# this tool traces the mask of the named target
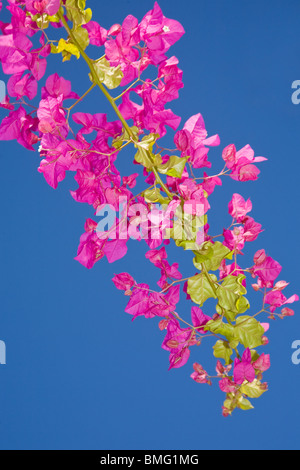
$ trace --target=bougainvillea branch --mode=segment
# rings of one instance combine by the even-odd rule
[[[192,115],[184,125],[180,126],[181,119],[167,105],[179,96],[179,90],[183,87],[182,74],[176,57],[167,55],[170,48],[185,32],[179,21],[165,18],[157,2],[140,22],[132,15],[127,16],[121,25],[115,23],[108,31],[92,19],[92,12],[83,0],[8,0],[7,8],[12,16],[9,23],[0,22],[0,58],[4,74],[10,75],[7,86],[8,95],[0,106],[10,111],[0,125],[0,140],[15,140],[30,151],[39,149],[41,160],[38,170],[54,189],[63,181],[68,170],[74,172],[78,188],[70,193],[75,201],[91,205],[97,216],[110,214],[98,223],[89,217],[85,223],[85,232],[81,237],[76,260],[89,269],[105,256],[110,264],[126,256],[128,239],[147,242],[146,258],[160,271],[157,291],[126,272],[114,275],[113,281],[117,289],[124,291],[129,300],[125,310],[132,317],[159,318],[159,328],[166,333],[161,347],[169,352],[169,369],[182,367],[189,361],[191,347],[199,347],[204,339],[213,340],[213,353],[216,360],[216,372],[209,373],[198,363],[194,363],[191,378],[198,383],[211,385],[215,379],[226,396],[222,414],[229,417],[235,408],[246,410],[253,408],[250,400],[261,396],[268,388],[262,376],[270,368],[270,355],[256,351],[269,343],[266,334],[270,323],[260,321],[264,313],[272,320],[294,315],[288,306],[299,299],[297,295],[286,297],[282,292],[289,284],[284,281],[276,281],[282,267],[262,249],[256,252],[251,266],[241,267],[237,261],[248,243],[257,239],[263,227],[251,217],[252,203],[235,192],[227,208],[232,222],[220,235],[212,235],[208,223],[209,197],[225,176],[239,182],[256,181],[260,172],[256,164],[265,161],[265,157],[256,157],[249,144],[238,151],[232,143],[221,152],[223,169],[215,175],[209,175],[202,169],[211,167],[208,157],[209,148],[220,146],[219,135],[208,137],[202,114]],[[49,54],[59,54],[64,62],[82,58],[90,70],[85,93],[81,96],[72,91],[71,82],[55,73],[48,76],[41,89],[41,99],[36,100],[39,82],[44,79]],[[116,114],[116,121],[108,122],[106,114],[74,112],[94,88],[99,88]],[[183,278],[178,263],[169,264],[167,249],[169,243],[194,254],[190,277]],[[127,176],[121,175],[115,164],[119,153],[126,147],[133,151],[137,172]],[[258,312],[251,312],[246,290],[252,277],[252,289],[262,296],[262,305]],[[168,132],[174,131],[174,150],[164,148],[160,141]],[[179,298],[184,294],[191,305],[190,315],[178,311]],[[99,59],[93,60],[86,51],[89,45],[101,50]],[[137,194],[133,193],[138,178],[145,180],[145,188]],[[213,315],[203,313],[209,299],[215,302]],[[145,72],[150,67],[158,73],[155,79],[147,78]],[[51,40],[50,26],[54,35],[63,37]]]

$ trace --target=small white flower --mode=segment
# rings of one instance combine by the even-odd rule
[[[170,32],[170,28],[166,25],[163,27],[163,30],[166,34],[166,32]]]

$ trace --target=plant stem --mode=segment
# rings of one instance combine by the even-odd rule
[[[78,103],[79,103],[85,98],[96,85],[96,84],[93,83],[91,87],[76,101],[73,105],[68,108],[67,109],[69,113]]]

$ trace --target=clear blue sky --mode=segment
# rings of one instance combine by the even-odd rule
[[[299,449],[300,414],[299,399],[300,366],[291,364],[292,342],[300,338],[300,312],[297,304],[295,318],[273,323],[269,334],[270,344],[265,351],[271,354],[272,368],[266,375],[271,390],[256,402],[253,412],[236,412],[232,418],[224,419],[221,414],[223,395],[218,389],[196,384],[189,377],[192,364],[168,373],[168,354],[160,348],[164,336],[158,329],[156,320],[137,319],[134,323],[124,311],[126,300],[110,281],[115,273],[129,270],[140,281],[156,282],[157,272],[144,257],[145,245],[131,242],[128,257],[110,266],[105,260],[89,272],[73,260],[86,217],[92,216],[91,207],[75,203],[68,192],[77,186],[70,175],[57,191],[52,190],[37,171],[39,155],[25,150],[13,142],[0,142],[0,172],[1,228],[0,338],[7,344],[7,366],[0,366],[0,449]],[[289,293],[299,292],[299,234],[300,106],[292,105],[291,83],[300,79],[300,0],[255,0],[250,2],[214,0],[160,0],[165,16],[180,20],[187,33],[171,51],[179,58],[186,85],[172,109],[185,120],[193,114],[202,112],[209,134],[219,133],[223,147],[231,143],[241,147],[248,143],[270,161],[260,165],[262,173],[258,182],[242,184],[229,181],[213,195],[210,222],[216,231],[227,224],[226,208],[233,192],[252,198],[254,218],[263,224],[265,231],[249,248],[249,258],[257,249],[264,248],[283,265],[282,280],[293,281]],[[116,0],[110,3],[89,0],[95,19],[107,28],[131,13],[140,19],[153,5],[152,1]],[[50,60],[48,72],[72,78],[75,92],[82,93],[88,88],[85,64],[75,61],[64,65],[56,55]],[[95,91],[82,106],[83,111],[106,112],[107,104]],[[191,357],[209,368],[213,366],[211,344],[196,351]],[[220,150],[215,148],[210,155],[216,170],[221,168]],[[189,257],[180,252],[180,266],[187,274],[191,268]],[[125,153],[120,165],[124,172],[132,155]]]

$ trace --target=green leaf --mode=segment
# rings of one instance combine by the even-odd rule
[[[223,341],[219,340],[215,345],[213,348],[214,350],[214,355],[216,358],[220,358],[225,360],[227,366],[228,365],[232,363],[231,357],[233,353],[233,351],[230,347],[227,341]]]
[[[76,40],[79,44],[84,51],[89,44],[89,37],[88,32],[85,28],[79,27],[73,31],[73,35],[74,34]]]
[[[239,343],[240,342],[236,339],[234,339],[230,341],[229,344],[230,348],[235,349],[238,347]]]
[[[193,241],[185,239],[178,239],[178,236],[176,240],[175,239],[176,246],[181,247],[185,250],[190,251],[196,250],[194,249],[197,248],[197,244]],[[178,231],[182,231],[182,230],[178,225]],[[176,226],[174,231],[176,237]]]
[[[251,352],[251,357],[252,363],[256,361],[260,358],[260,354],[258,354],[256,350],[252,349]]]
[[[183,158],[176,156],[171,156],[168,161],[165,164],[157,166],[158,171],[163,174],[177,178],[181,178],[184,169],[187,161],[187,158]]]
[[[81,25],[86,24],[91,20],[92,16],[92,12],[90,8],[89,7],[86,11],[84,9],[86,5],[86,1],[84,0],[66,0],[65,7],[67,12],[67,16],[69,20],[73,22],[74,29]]]
[[[254,318],[249,316],[240,316],[237,320],[235,327],[235,336],[239,341],[243,345],[247,348],[253,349],[254,348],[262,345],[262,337],[264,333],[264,329],[260,323]]]
[[[245,279],[244,275],[237,276],[233,276],[229,275],[231,276],[227,276],[217,290],[218,304],[224,311],[226,318],[230,321],[234,321],[236,317],[239,313],[243,313],[250,307],[248,300],[242,296],[247,292],[241,282]]]
[[[215,321],[213,320],[209,321],[205,326],[204,329],[205,331],[209,331],[215,334],[217,334],[225,337],[229,342],[233,340],[234,338],[234,330],[235,332],[234,326],[227,323],[224,323],[222,319],[220,319]]]
[[[56,46],[52,43],[51,44],[51,53],[53,54],[57,54],[58,52],[58,47]]]
[[[236,409],[236,403],[235,399],[230,397],[230,393],[224,403],[224,406],[230,413]]]
[[[138,150],[135,156],[135,161],[139,163],[145,167],[146,169],[151,170],[155,165],[155,156],[152,152],[153,146],[157,140],[159,136],[158,134],[150,134],[146,136],[141,140],[141,141],[135,144],[135,147],[139,149]]]
[[[143,195],[146,202],[151,203],[167,203],[165,202],[169,200],[165,198],[164,198],[158,188],[152,188],[154,189],[149,189],[145,191],[144,191]]]
[[[267,390],[262,386],[261,382],[256,379],[255,380],[255,381],[251,383],[247,384],[241,386],[240,390],[242,393],[250,398],[258,398],[262,396]]]
[[[247,411],[253,409],[255,409],[254,408],[249,400],[248,400],[243,397],[239,397],[237,403],[237,407],[243,410]]]
[[[92,12],[91,8],[89,8],[85,10],[85,22],[86,24],[90,22],[92,18]]]
[[[111,67],[109,63],[104,57],[94,62],[94,68],[97,75],[101,83],[103,83],[107,88],[112,89],[117,88],[120,84],[122,80],[123,76],[120,65],[116,67]],[[91,81],[93,82],[93,78],[90,72],[89,76]]]
[[[208,298],[216,298],[216,295],[212,287],[211,283],[218,281],[215,275],[209,275],[211,282],[209,282],[204,272],[193,277],[188,280],[188,285],[187,292],[191,297],[192,301],[200,305],[200,308]]]
[[[190,214],[186,214],[182,209],[182,206],[179,206],[176,211],[176,216],[174,220],[174,228],[171,229],[170,234],[171,234],[170,238],[173,238],[177,246],[182,247],[186,250],[197,252],[202,247],[196,241],[198,232],[207,222],[207,213],[203,216],[194,216]]]
[[[209,241],[204,243],[200,250],[197,252],[194,260],[194,264],[197,269],[202,269],[198,266],[205,261],[206,269],[209,271],[214,271],[218,270],[221,264],[222,260],[226,258],[231,259],[234,253],[220,242],[213,243]]]
[[[236,308],[239,314],[240,313],[245,313],[250,307],[249,301],[244,297],[239,297],[236,302]]]
[[[60,21],[60,19],[57,13],[56,15],[50,16],[48,16],[48,21],[52,23],[59,23]]]
[[[206,242],[201,245],[201,246],[199,250],[195,251],[195,257],[193,261],[196,268],[200,270],[202,270],[202,265],[203,263],[208,261],[212,258],[214,253],[211,242]]]
[[[84,10],[84,9],[86,5],[86,0],[77,0],[78,7],[81,11]]]
[[[123,146],[123,144],[128,142],[131,140],[131,136],[128,134],[127,129],[123,129],[122,134],[114,139],[112,143],[112,146],[118,150],[119,149]],[[134,137],[134,140],[138,141],[139,130],[138,127],[134,126],[133,125],[130,129]]]
[[[73,54],[78,60],[80,57],[80,53],[76,45],[66,42],[62,37],[59,41],[58,45],[55,49],[51,49],[51,52],[58,53],[62,52],[63,56],[63,61],[68,60]]]

